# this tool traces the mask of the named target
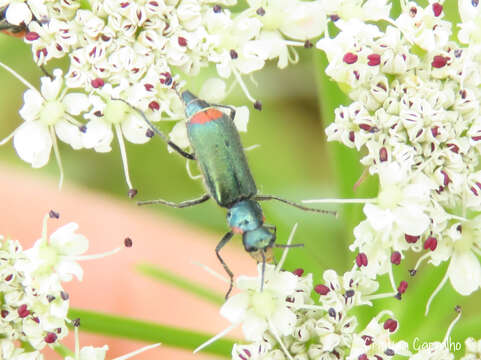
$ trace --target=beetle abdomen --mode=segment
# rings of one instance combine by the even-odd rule
[[[229,208],[235,202],[253,197],[257,192],[257,188],[250,172],[240,139],[239,135],[232,120],[224,113],[214,108],[208,108],[194,114],[187,123],[187,130],[189,139],[195,154],[208,191],[220,206]]]

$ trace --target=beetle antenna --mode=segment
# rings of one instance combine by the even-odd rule
[[[175,84],[171,87],[172,91],[173,89],[181,101],[182,102],[183,102],[182,97],[180,93],[177,88],[177,84]]]
[[[304,244],[276,244],[278,243],[274,244],[274,247],[279,248],[295,248],[304,247]]]
[[[273,195],[255,195],[255,200],[259,201],[272,200],[276,200],[292,206],[305,211],[309,211],[327,214],[333,215],[337,217],[337,213],[336,211],[321,209],[312,208],[304,206],[283,198]]]

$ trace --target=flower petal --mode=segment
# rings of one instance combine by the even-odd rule
[[[304,40],[318,36],[322,34],[325,28],[325,19],[326,17],[323,11],[322,4],[321,2],[302,2],[300,1],[289,8],[287,18],[284,24],[280,28],[281,32],[294,39]]]
[[[363,210],[366,216],[369,223],[375,231],[379,231],[383,229],[389,229],[394,221],[392,213],[389,209],[384,210],[378,206],[369,203],[364,206]]]
[[[238,131],[245,132],[247,131],[247,124],[249,120],[249,110],[247,106],[241,106],[239,107],[235,107],[236,111],[236,114],[234,119],[234,123]]]
[[[52,140],[47,127],[42,125],[36,121],[30,121],[22,124],[15,133],[13,140],[13,144],[17,153],[21,159],[31,164],[35,168],[43,167],[48,162],[52,145]]]
[[[180,147],[183,148],[189,147],[190,143],[188,139],[186,125],[184,121],[180,121],[175,124],[171,131],[169,135],[170,140]],[[168,148],[169,152],[173,151],[170,146]]]
[[[55,124],[55,131],[59,139],[66,143],[71,145],[73,149],[77,150],[83,147],[83,143],[82,134],[78,127],[66,121],[60,121]]]
[[[60,255],[70,256],[74,256],[82,254],[87,251],[89,246],[88,239],[84,236],[80,234],[75,233],[79,226],[75,223],[71,222],[57,229],[50,237],[50,245],[55,247]]]
[[[226,83],[221,79],[216,77],[214,78],[210,78],[205,81],[202,86],[199,92],[199,98],[203,99],[207,102],[217,104],[221,103],[224,99],[226,95]]]
[[[151,139],[146,135],[148,128],[147,124],[142,120],[138,114],[133,114],[133,113],[128,116],[128,118],[121,123],[122,132],[125,138],[130,142],[136,144],[143,144],[149,141]]]
[[[430,223],[429,217],[427,216],[419,206],[413,205],[408,206],[396,207],[393,211],[394,218],[396,223],[399,227],[404,233],[409,235],[418,236],[424,233],[428,227]]]
[[[56,100],[60,92],[63,83],[62,72],[58,69],[54,69],[54,78],[52,79],[47,76],[41,77],[41,93],[45,100],[49,101],[50,100]]]
[[[251,308],[246,314],[242,327],[243,332],[246,340],[249,341],[258,341],[262,340],[263,333],[268,329],[268,325],[266,320],[257,316]]]
[[[60,263],[56,266],[56,270],[59,277],[61,281],[67,282],[72,280],[72,275],[73,275],[80,281],[82,281],[83,277],[83,270],[79,264],[73,261],[69,260],[64,260],[66,261],[60,261]]]
[[[11,2],[8,6],[6,13],[6,19],[8,23],[15,25],[19,25],[23,23],[28,24],[32,21],[32,15],[30,10],[27,4],[23,2],[19,2],[15,1],[16,2]]]
[[[470,251],[465,251],[461,252],[457,251],[453,254],[448,270],[448,275],[453,288],[462,295],[466,296],[477,290],[481,285],[481,266],[478,258]]]
[[[285,307],[280,307],[276,312],[272,314],[271,321],[275,329],[280,335],[285,336],[291,335],[294,329],[297,319],[295,313],[291,311]]]
[[[41,95],[38,91],[31,89],[27,89],[24,94],[24,104],[19,111],[20,116],[25,120],[30,121],[37,119],[42,108],[44,101],[43,97]]]
[[[62,102],[66,107],[67,112],[73,115],[78,115],[88,110],[90,106],[87,95],[80,93],[71,93],[64,96]]]
[[[87,122],[87,128],[86,132],[83,136],[83,144],[85,148],[94,148],[98,152],[108,152],[112,149],[110,145],[112,141],[113,137],[113,133],[110,125],[103,121],[99,119],[95,119]]]
[[[103,345],[105,346],[97,348],[90,346],[83,347],[81,348],[79,356],[79,360],[103,360],[105,359],[107,350],[109,349],[107,345]]]
[[[231,322],[235,324],[241,322],[245,316],[246,311],[249,304],[249,296],[247,292],[244,292],[231,297],[227,300],[223,305],[220,310],[220,314]]]

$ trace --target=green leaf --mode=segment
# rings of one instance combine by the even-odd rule
[[[192,294],[202,299],[217,305],[222,305],[225,301],[224,297],[209,290],[190,281],[185,278],[172,273],[164,269],[145,263],[136,266],[136,269],[142,274],[161,282],[166,283]]]
[[[161,343],[166,346],[176,347],[184,349],[193,350],[212,337],[212,335],[170,326],[169,326],[101,313],[74,308],[69,310],[69,318],[80,318],[81,328],[84,331],[117,337],[126,338],[130,340],[138,340],[153,343]],[[228,356],[234,344],[234,340],[224,339],[220,339],[215,342],[204,349],[203,352],[221,356]]]

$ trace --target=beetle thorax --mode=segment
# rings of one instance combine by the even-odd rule
[[[263,215],[262,210],[260,206],[256,201],[252,200],[243,200],[234,204],[229,210],[227,214],[227,220],[229,225],[235,233],[239,233],[241,234],[248,231],[252,231],[258,228],[263,225]]]

